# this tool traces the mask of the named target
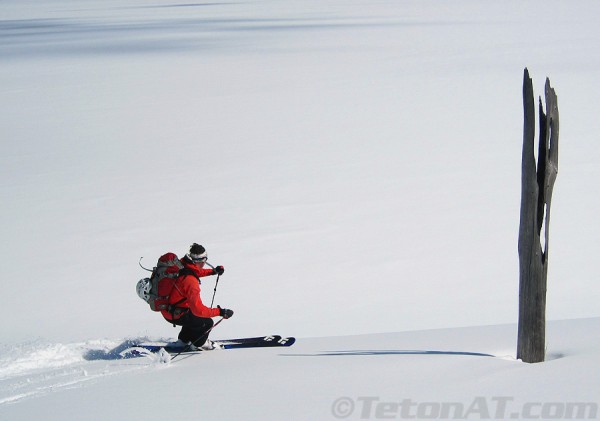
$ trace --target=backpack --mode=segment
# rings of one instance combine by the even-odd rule
[[[175,282],[184,266],[175,253],[166,253],[158,259],[157,265],[153,269],[151,277],[146,279],[146,293],[143,298],[149,305],[152,311],[161,311],[165,310],[172,312],[177,305],[185,301],[185,298],[173,304],[169,304],[170,295],[174,288],[178,288]]]

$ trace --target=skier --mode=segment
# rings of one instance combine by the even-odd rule
[[[178,337],[178,341],[173,345],[184,346],[191,350],[199,348],[207,350],[214,349],[215,345],[208,338],[210,330],[214,324],[212,317],[220,316],[227,319],[233,315],[233,311],[219,307],[215,308],[209,308],[202,303],[200,292],[201,277],[213,275],[222,275],[224,271],[224,266],[217,266],[213,269],[205,269],[204,266],[207,260],[206,248],[194,242],[189,251],[181,261],[184,266],[181,270],[169,299],[170,309],[162,311],[162,315],[168,322],[182,327]]]

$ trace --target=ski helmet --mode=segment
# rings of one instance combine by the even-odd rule
[[[144,278],[140,280],[139,280],[136,286],[136,290],[139,297],[145,301],[148,302],[149,298],[150,298],[151,284],[150,278]]]

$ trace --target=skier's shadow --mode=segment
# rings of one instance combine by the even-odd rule
[[[429,350],[349,350],[345,351],[328,351],[310,354],[282,354],[282,356],[313,357],[344,356],[368,356],[391,355],[445,355],[464,356],[487,357],[496,357],[493,355],[484,353],[461,351],[451,351]]]

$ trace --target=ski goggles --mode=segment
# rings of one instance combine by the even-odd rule
[[[189,259],[195,263],[202,263],[206,262],[208,258],[206,252],[205,252],[201,254],[196,254],[188,253],[187,255]]]

